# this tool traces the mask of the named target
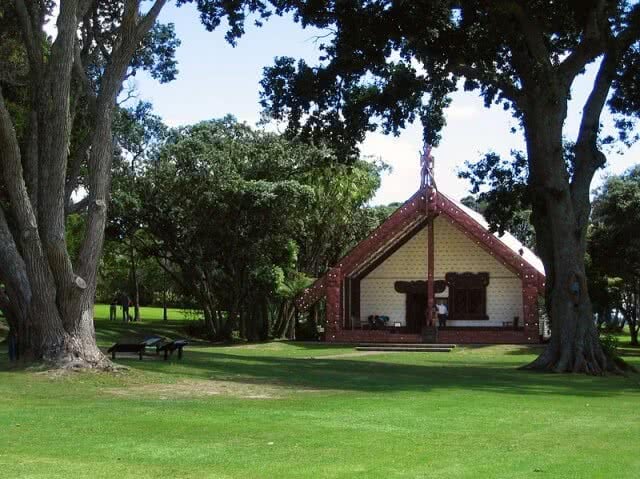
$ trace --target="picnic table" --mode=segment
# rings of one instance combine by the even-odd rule
[[[188,341],[184,340],[171,340],[158,336],[149,336],[140,341],[125,341],[116,343],[108,349],[108,353],[111,353],[112,359],[116,360],[116,353],[123,352],[135,353],[139,355],[139,359],[142,360],[147,348],[151,348],[155,347],[157,356],[160,352],[164,352],[164,358],[165,360],[176,351],[178,351],[178,359],[182,359],[183,353],[183,348],[188,345]]]

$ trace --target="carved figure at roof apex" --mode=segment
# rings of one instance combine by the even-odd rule
[[[432,146],[428,144],[425,144],[420,160],[421,166],[421,189],[436,189],[434,174],[434,158],[431,153],[432,149]]]

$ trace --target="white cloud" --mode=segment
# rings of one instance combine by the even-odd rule
[[[480,115],[481,111],[478,107],[474,105],[464,104],[459,104],[453,103],[446,111],[445,115],[448,120],[464,120],[475,119]]]
[[[380,133],[375,133],[368,135],[361,148],[363,154],[379,158],[392,167],[392,171],[383,177],[382,184],[374,199],[374,204],[385,204],[405,200],[416,191],[419,185],[420,168],[419,163],[421,142],[413,136],[411,130],[407,130],[400,137],[386,136]]]

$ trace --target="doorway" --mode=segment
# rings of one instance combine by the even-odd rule
[[[406,317],[407,333],[420,334],[426,322],[427,298],[427,294],[411,293],[406,294]]]

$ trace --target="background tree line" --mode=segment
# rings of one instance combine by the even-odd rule
[[[252,129],[230,117],[175,129],[166,128],[145,103],[119,110],[114,126],[115,152],[110,214],[98,286],[98,300],[106,302],[125,293],[135,304],[136,318],[139,304],[162,304],[167,297],[170,304],[202,310],[204,332],[210,339],[229,339],[234,331],[242,338],[256,340],[271,337],[295,337],[298,316],[294,306],[294,298],[383,220],[395,208],[367,206],[380,185],[380,176],[388,168],[380,162],[360,160],[348,165],[337,162],[330,150],[284,138],[280,135]],[[305,336],[315,336],[317,312],[303,318]],[[70,244],[83,225],[68,226]],[[78,222],[81,217],[72,215],[68,222]]]

